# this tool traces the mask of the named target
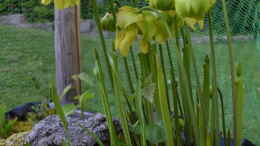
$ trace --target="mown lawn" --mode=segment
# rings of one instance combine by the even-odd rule
[[[55,81],[55,64],[53,42],[53,33],[30,29],[20,29],[12,27],[0,26],[0,103],[7,105],[9,109],[23,103],[31,101],[37,101],[44,97],[48,97],[48,88],[51,82]],[[237,59],[243,64],[244,77],[246,85],[246,91],[245,115],[244,136],[260,145],[260,111],[259,113],[260,105],[260,51],[257,51],[255,41],[235,41],[235,51],[237,55]],[[218,83],[224,94],[227,118],[230,119],[232,115],[230,81],[228,61],[228,52],[225,41],[216,43],[216,49],[218,73],[219,82]],[[92,47],[100,48],[100,43],[94,38],[90,38],[83,36],[81,41],[82,45],[81,50],[82,70],[87,73],[91,74],[94,64],[92,56]],[[196,56],[198,60],[198,69],[201,70],[204,57],[209,51],[207,42],[202,44],[196,44],[194,47]],[[231,125],[230,121],[227,125]]]

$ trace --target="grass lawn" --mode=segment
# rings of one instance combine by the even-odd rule
[[[9,109],[23,103],[31,101],[38,101],[40,98],[48,96],[48,89],[49,85],[55,78],[55,63],[53,43],[53,33],[30,29],[20,29],[4,26],[0,26],[0,103],[7,105]],[[246,85],[246,89],[245,118],[244,135],[251,140],[260,145],[260,112],[257,111],[260,109],[260,51],[257,50],[255,41],[236,41],[234,46],[237,58],[243,65],[244,77]],[[231,119],[232,114],[230,79],[228,61],[228,52],[225,42],[218,42],[216,45],[217,65],[218,69],[219,86],[224,93],[226,113],[228,119]],[[100,43],[94,38],[88,38],[83,36],[81,41],[82,45],[81,50],[82,70],[88,73],[92,72],[94,62],[92,56],[92,47],[100,48]],[[203,58],[209,51],[207,42],[202,44],[197,44],[194,46],[197,59],[198,59],[198,69],[201,70],[203,62]]]

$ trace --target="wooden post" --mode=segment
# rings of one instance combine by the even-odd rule
[[[74,6],[74,7],[63,9],[65,10],[55,10],[55,44],[56,66],[56,81],[57,91],[60,96],[66,86],[71,85],[72,89],[65,95],[62,100],[62,104],[72,103],[74,102],[73,97],[80,94],[81,87],[80,85],[80,81],[76,81],[72,79],[72,76],[80,73],[80,59],[79,55],[80,49],[80,36],[79,27],[80,15],[79,6]]]

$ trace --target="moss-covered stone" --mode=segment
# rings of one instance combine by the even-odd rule
[[[0,139],[0,146],[5,146],[5,139]]]
[[[33,122],[32,121],[28,121],[22,122],[24,121],[18,121],[18,123],[17,121],[12,129],[13,134],[14,133],[18,133],[22,132],[29,131],[31,130],[33,126]]]
[[[14,134],[9,137],[6,139],[4,144],[6,144],[3,146],[24,146],[26,143],[26,138],[29,133],[29,131],[25,132],[23,132]],[[1,146],[1,143],[0,145]]]

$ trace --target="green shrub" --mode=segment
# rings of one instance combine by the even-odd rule
[[[5,116],[6,108],[4,105],[0,105],[0,138],[8,138],[6,137],[10,136],[12,129],[16,121],[17,120],[7,120]]]
[[[17,13],[24,14],[27,18],[29,22],[40,22],[53,21],[54,19],[54,8],[52,4],[47,7],[41,4],[40,0],[0,0],[0,14],[6,15],[7,14],[15,14]],[[91,8],[89,0],[81,0],[81,18],[84,19],[91,19],[93,15],[93,9]],[[103,3],[99,3],[100,13],[103,14],[109,10],[109,6],[108,6],[106,1]],[[119,2],[122,4],[128,3],[124,0],[123,0]]]
[[[54,10],[52,5],[51,5],[48,7],[42,5],[39,1],[31,0],[27,0],[27,1],[23,3],[22,8],[23,6],[23,10],[22,12],[27,18],[29,22],[40,22],[53,21],[54,19]]]
[[[0,14],[4,15],[9,14],[15,14],[17,13],[24,14],[27,18],[29,22],[42,22],[53,21],[54,19],[54,9],[53,5],[50,5],[47,7],[41,4],[40,0],[0,0]],[[92,18],[92,9],[89,5],[89,0],[82,0],[81,3],[81,15],[82,19],[88,19]],[[107,5],[103,4],[102,4],[100,8],[102,11],[102,13],[106,12],[108,9]]]
[[[53,6],[51,5],[48,7],[42,5],[39,0],[0,0],[0,13],[4,15],[9,14],[15,14],[17,13],[24,14],[27,18],[29,22],[40,22],[53,21],[53,17],[54,15],[53,10]]]
[[[22,5],[23,0],[22,1],[20,0],[0,0],[0,14],[16,13],[21,13],[22,11],[22,7],[21,3]]]

